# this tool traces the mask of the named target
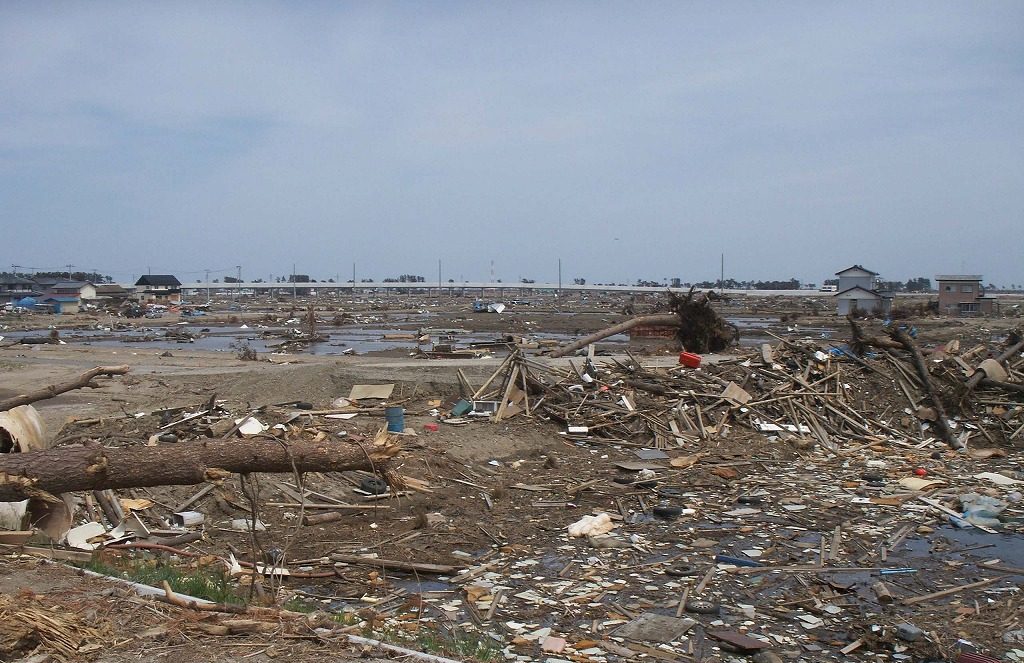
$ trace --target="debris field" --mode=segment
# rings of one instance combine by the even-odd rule
[[[170,393],[163,407],[69,420],[51,441],[32,431],[34,405],[55,394],[125,379],[116,366],[0,404],[0,490],[7,501],[28,500],[21,525],[0,533],[8,583],[46,567],[118,576],[152,587],[144,599],[128,586],[107,586],[108,597],[154,607],[160,618],[127,637],[82,602],[55,614],[60,595],[32,588],[3,597],[0,658],[44,652],[58,660],[110,658],[195,641],[254,639],[300,658],[367,641],[422,651],[437,640],[436,656],[457,660],[586,661],[1024,661],[1023,546],[1024,345],[1016,332],[994,343],[924,342],[910,325],[862,328],[850,320],[850,341],[793,337],[714,355],[598,356],[589,344],[559,360],[513,350],[504,360],[450,366],[445,384],[417,379],[348,385],[350,389],[283,402],[268,392],[259,403]]]

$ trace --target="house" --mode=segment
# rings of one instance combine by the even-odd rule
[[[74,297],[80,300],[86,300],[95,299],[96,295],[96,289],[94,285],[88,282],[78,281],[57,281],[47,288],[46,292],[46,296],[59,297]]]
[[[136,283],[136,297],[142,303],[151,303],[167,305],[176,305],[181,303],[181,282],[172,275],[143,275]]]
[[[34,281],[24,278],[16,276],[2,276],[0,279],[0,305],[15,302],[24,298],[32,296],[36,294],[41,294]]]
[[[96,303],[107,303],[120,304],[132,296],[135,290],[122,287],[117,284],[100,284],[95,286],[95,299],[100,301]]]
[[[51,296],[43,299],[42,303],[53,308],[53,312],[58,315],[63,314],[71,314],[78,313],[80,309],[81,301],[79,297],[75,296]]]
[[[33,280],[39,290],[42,292],[48,291],[51,287],[57,283],[68,279],[53,277],[34,277]]]
[[[996,299],[993,295],[986,295],[982,286],[982,275],[937,275],[938,289],[939,294],[938,301],[939,312],[944,315],[966,316],[992,314]]]
[[[892,296],[879,292],[875,288],[875,280],[877,273],[856,264],[850,267],[835,273],[838,278],[837,291],[834,295],[837,303],[837,314],[845,316],[856,311],[863,311],[875,313],[886,314],[891,310]]]

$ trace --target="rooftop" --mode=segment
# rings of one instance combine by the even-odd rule
[[[842,270],[836,273],[837,276],[845,274],[846,272],[855,271],[860,271],[864,272],[873,276],[878,276],[878,273],[872,271],[858,264],[852,266]]]
[[[982,281],[983,279],[982,275],[936,275],[936,281]]]
[[[181,285],[180,281],[173,275],[144,275],[137,281],[135,285],[140,286],[153,286],[176,287]]]

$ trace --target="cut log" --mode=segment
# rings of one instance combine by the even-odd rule
[[[15,501],[58,493],[165,485],[192,485],[226,478],[230,473],[316,471],[320,472],[381,469],[380,465],[400,451],[400,445],[390,436],[378,444],[361,445],[329,441],[285,441],[256,438],[245,440],[208,440],[151,447],[143,446],[116,448],[94,447],[65,447],[15,454],[0,454],[0,501]]]
[[[51,398],[66,392],[86,387],[93,386],[92,379],[102,375],[109,376],[126,374],[131,369],[126,365],[120,366],[96,367],[84,373],[74,380],[64,383],[46,386],[39,390],[0,401],[0,411],[5,411],[21,405],[25,405],[35,402]]]
[[[603,339],[629,330],[639,325],[666,326],[673,326],[678,327],[681,319],[675,314],[657,314],[637,317],[599,331],[584,338],[556,349],[549,355],[554,358],[562,357]]]

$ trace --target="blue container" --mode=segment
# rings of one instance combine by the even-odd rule
[[[387,431],[390,432],[399,433],[404,432],[405,428],[404,419],[404,409],[401,407],[387,407],[385,410],[385,416],[387,423]]]

